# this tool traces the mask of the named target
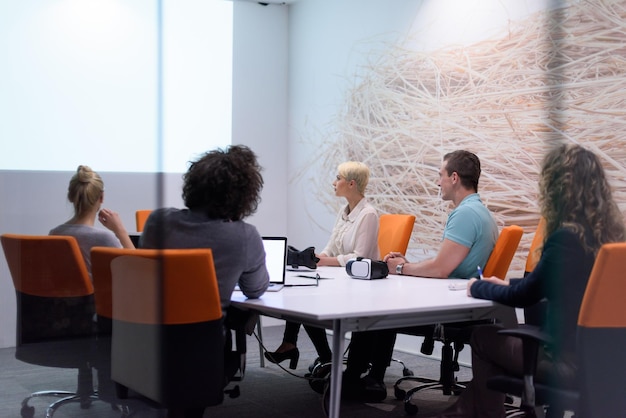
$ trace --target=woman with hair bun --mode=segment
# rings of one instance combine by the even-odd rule
[[[77,241],[89,272],[91,272],[90,252],[92,247],[97,246],[135,248],[120,218],[118,213],[109,209],[101,208],[104,195],[104,184],[99,174],[94,171],[88,166],[80,165],[69,183],[67,198],[74,206],[74,216],[66,222],[52,229],[48,235],[63,235],[75,237]],[[109,231],[94,227],[96,217]]]

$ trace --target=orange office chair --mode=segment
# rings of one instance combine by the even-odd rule
[[[541,252],[540,250],[543,245],[544,240],[545,236],[545,218],[541,217],[539,221],[536,229],[535,234],[531,243],[525,267],[525,274],[529,273],[534,269],[538,262],[541,256]]]
[[[545,218],[541,217],[538,224],[536,231],[530,246],[525,266],[524,277],[534,270],[541,256],[541,249],[543,245],[545,236]],[[524,320],[525,324],[539,325],[543,323],[543,318],[545,317],[546,305],[546,301],[540,301],[534,305],[524,308]]]
[[[381,258],[393,251],[406,254],[415,221],[415,215],[399,214],[382,214],[379,218],[378,244]]]
[[[142,232],[144,228],[145,223],[152,211],[153,210],[137,210],[135,214],[136,222],[136,231],[138,232]]]
[[[441,324],[403,329],[401,333],[425,337],[421,352],[428,355],[432,354],[433,345],[434,341],[441,341],[443,345],[439,380],[435,380],[411,376],[405,376],[396,381],[394,388],[395,397],[399,400],[404,400],[405,411],[412,416],[418,412],[418,407],[410,401],[413,395],[418,390],[440,388],[445,395],[458,394],[465,386],[456,382],[455,372],[459,370],[458,357],[460,352],[469,341],[472,327],[479,324],[488,323],[492,320],[478,320],[457,323]],[[515,224],[503,228],[488,260],[483,271],[485,276],[496,276],[504,279],[522,237],[523,229]],[[418,381],[420,385],[407,391],[400,388],[401,384],[406,381]]]
[[[626,318],[623,297],[626,293],[626,283],[623,278],[626,267],[626,243],[604,244],[600,250],[594,264],[581,306],[578,321],[578,341],[580,396],[579,412],[582,417],[594,418],[614,416],[623,416],[626,412],[626,364],[623,358],[626,341]]]
[[[548,384],[534,382],[538,348],[546,342],[545,336],[534,327],[505,330],[499,332],[522,338],[524,345],[524,377],[504,375],[493,377],[487,383],[490,389],[521,396],[521,409],[529,414],[533,413],[537,405],[547,406],[546,418],[563,417],[565,411],[574,411],[578,417],[593,418],[625,416],[626,408],[626,363],[622,360],[624,348],[626,344],[626,317],[623,306],[623,296],[626,291],[626,282],[622,279],[626,266],[626,243],[610,243],[602,246],[597,256],[589,278],[579,313],[577,331],[578,377],[578,390],[563,388]]]
[[[523,229],[515,224],[502,229],[499,237],[485,266],[484,265],[483,274],[487,277],[494,276],[504,280],[507,273],[511,262],[516,252],[523,233]]]
[[[97,318],[97,334],[106,336],[111,334],[113,313],[112,312],[112,281],[111,262],[117,257],[136,251],[121,248],[107,247],[92,247],[91,251],[92,271],[92,276],[95,294],[94,295]]]
[[[380,256],[381,259],[391,252],[398,252],[406,254],[416,217],[414,215],[402,214],[384,214],[379,217],[378,243]],[[412,375],[412,371],[409,370],[401,360],[395,358],[391,359],[403,366],[403,375],[406,376]]]
[[[122,412],[122,416],[131,416],[131,407],[138,409],[145,405],[138,402],[134,403],[119,398],[116,393],[116,387],[111,377],[111,354],[112,310],[112,276],[110,264],[112,260],[119,256],[128,253],[124,249],[109,247],[93,247],[91,251],[92,269],[92,276],[94,288],[95,307],[97,316],[97,341],[93,365],[97,371],[98,381],[98,397]]]
[[[118,399],[128,398],[128,388],[165,408],[186,408],[216,405],[222,402],[225,384],[232,380],[238,380],[241,376],[234,376],[238,370],[242,375],[245,368],[245,347],[237,336],[237,351],[225,350],[223,319],[211,249],[157,250],[140,249],[136,250],[95,247],[92,251],[96,292],[96,304],[99,316],[110,314],[112,325],[111,352],[111,379],[116,382]],[[237,387],[230,397],[238,395]],[[230,332],[225,336],[230,342]]]
[[[88,408],[94,398],[90,358],[93,341],[94,290],[83,258],[75,238],[68,236],[44,236],[4,234],[0,238],[16,292],[17,306],[17,331],[16,358],[27,363],[47,367],[71,368],[78,370],[78,384],[75,392],[56,390],[35,392],[22,401],[21,416],[32,417],[35,409],[27,404],[32,397],[50,396],[61,398],[48,406],[46,416],[51,417],[62,404],[79,401],[82,408]]]

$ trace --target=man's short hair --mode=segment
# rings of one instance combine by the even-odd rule
[[[481,172],[481,167],[479,158],[475,154],[465,150],[458,150],[445,154],[443,160],[447,162],[446,166],[446,170],[449,176],[455,171],[460,178],[462,186],[468,189],[473,189],[476,193],[478,189],[478,184]]]

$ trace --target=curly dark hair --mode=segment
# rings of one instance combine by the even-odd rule
[[[182,197],[186,206],[191,210],[202,210],[212,219],[240,220],[254,213],[261,199],[260,195],[263,185],[263,179],[260,173],[262,169],[257,161],[257,157],[251,149],[242,145],[234,145],[224,149],[218,149],[207,152],[199,159],[191,164],[187,172],[183,177],[184,181]]]
[[[626,237],[623,216],[612,196],[612,191],[600,160],[594,153],[578,145],[563,144],[555,147],[547,153],[543,161],[539,183],[541,211],[546,220],[546,237],[561,227],[568,228],[578,235],[586,251],[596,254],[604,243],[625,241]]]
[[[447,162],[446,167],[447,174],[450,175],[454,172],[457,172],[462,185],[467,189],[478,190],[478,184],[481,173],[481,166],[479,158],[475,154],[465,150],[457,150],[444,155],[443,160]]]

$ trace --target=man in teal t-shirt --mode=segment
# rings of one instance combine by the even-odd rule
[[[465,278],[477,277],[477,266],[484,266],[492,251],[498,236],[498,227],[489,210],[483,205],[477,192],[479,178],[481,172],[480,161],[476,155],[464,150],[458,150],[445,155],[439,173],[439,185],[443,200],[452,201],[455,207],[449,216],[444,229],[441,247],[436,257],[416,263],[409,263],[403,254],[394,252],[383,256],[391,273],[425,277],[446,278],[450,277]]]
[[[409,263],[401,253],[381,254],[388,265],[390,273],[424,277],[445,278],[451,277],[468,278],[477,276],[477,266],[484,266],[492,251],[498,236],[498,228],[491,214],[481,201],[477,192],[478,182],[481,172],[479,159],[475,154],[461,149],[445,155],[439,174],[439,184],[443,200],[453,201],[455,208],[450,214],[445,226],[441,246],[435,258],[416,263]],[[373,402],[379,402],[385,399],[387,393],[384,381],[384,375],[392,355],[395,338],[395,330],[353,332],[344,379],[346,389],[342,394]],[[368,368],[371,364],[370,371],[365,377],[361,377],[362,371]],[[493,317],[511,316],[510,313],[501,314],[494,312]]]
[[[449,215],[443,234],[443,240],[447,239],[469,248],[469,252],[457,267],[450,273],[448,277],[463,278],[478,277],[477,266],[484,267],[493,249],[498,236],[498,228],[489,210],[484,206],[477,193],[473,193],[464,198],[456,208]]]

